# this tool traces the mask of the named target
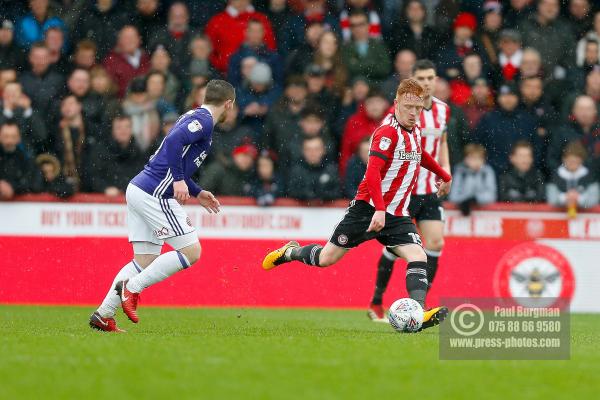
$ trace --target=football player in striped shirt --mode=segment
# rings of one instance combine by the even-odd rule
[[[411,200],[408,208],[410,216],[415,219],[419,230],[425,243],[424,247],[427,258],[427,266],[428,290],[431,286],[438,268],[438,261],[443,246],[444,212],[442,204],[437,193],[436,178],[432,172],[425,169],[421,169],[413,189]],[[448,105],[432,95],[437,77],[435,66],[431,61],[424,59],[417,61],[413,68],[413,78],[419,82],[424,89],[424,106],[417,123],[421,131],[421,145],[423,152],[429,153],[441,166],[446,172],[450,172],[450,166],[447,139],[447,127],[450,116],[450,109]],[[384,248],[378,264],[376,285],[373,297],[367,315],[374,321],[387,322],[382,305],[382,298],[392,274],[394,262],[398,257]]]
[[[132,179],[126,191],[129,237],[135,257],[118,272],[102,304],[91,316],[89,323],[93,329],[116,332],[121,331],[117,326],[114,317],[117,307],[121,306],[129,319],[134,323],[138,323],[137,306],[140,293],[146,288],[167,278],[176,273],[193,265],[200,258],[201,248],[196,231],[181,204],[194,196],[209,213],[217,213],[221,210],[219,202],[212,193],[199,187],[191,178],[207,156],[211,146],[214,125],[224,121],[228,110],[232,108],[235,100],[235,91],[232,85],[222,80],[212,80],[207,84],[204,104],[180,116],[157,150],[139,174]],[[161,254],[162,246],[166,241],[174,250]]]
[[[424,89],[415,79],[405,79],[399,85],[394,103],[394,113],[387,116],[372,136],[366,174],[342,221],[336,227],[326,246],[315,244],[301,246],[294,240],[280,248],[267,254],[262,265],[264,269],[269,270],[279,265],[293,261],[299,261],[310,266],[325,267],[335,264],[351,249],[366,241],[375,239],[385,246],[390,253],[402,258],[408,262],[406,281],[409,296],[423,305],[427,288],[427,257],[422,247],[420,237],[408,211],[411,196],[422,166],[441,178],[436,183],[440,195],[446,194],[450,188],[451,176],[426,152],[422,150],[421,132],[417,122],[424,104]],[[425,312],[423,328],[428,328],[438,324],[445,316],[448,310],[444,307],[437,307]]]

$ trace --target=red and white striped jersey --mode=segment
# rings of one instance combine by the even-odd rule
[[[394,114],[389,114],[375,131],[371,139],[370,150],[370,155],[379,157],[385,160],[385,164],[381,171],[381,186],[386,212],[398,216],[409,216],[408,208],[411,194],[419,173],[421,157],[421,135],[419,127],[415,126],[411,132],[401,127]],[[355,199],[365,201],[373,204],[368,188],[366,179],[364,177],[358,188]]]
[[[421,141],[421,146],[423,151],[427,151],[438,163],[442,135],[446,132],[449,119],[450,119],[450,108],[446,103],[432,96],[432,105],[430,109],[422,109],[420,116],[420,121],[418,121],[422,136]],[[422,167],[420,171],[416,184],[413,190],[413,194],[422,195],[436,193],[437,189],[435,185],[436,178],[435,174]]]

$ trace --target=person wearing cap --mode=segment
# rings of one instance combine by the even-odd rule
[[[333,123],[339,112],[339,100],[326,85],[326,72],[319,64],[309,64],[306,69],[304,75],[308,91],[308,100],[309,102],[318,106],[319,110],[325,118],[328,124]]]
[[[11,68],[22,68],[24,64],[24,55],[21,49],[17,45],[14,40],[14,26],[11,20],[6,19],[1,22],[0,27],[0,69]]]
[[[283,80],[283,74],[282,63],[278,53],[268,48],[264,43],[264,39],[265,35],[264,28],[261,22],[257,20],[249,20],[246,27],[245,36],[245,41],[235,53],[230,57],[227,76],[228,81],[237,88],[240,88],[243,82],[241,71],[242,60],[248,57],[254,57],[258,61],[265,63],[270,66],[273,76],[273,80],[277,85],[281,85]]]
[[[255,175],[254,170],[254,166],[258,153],[257,147],[249,143],[243,143],[234,148],[230,156],[231,161],[227,164],[216,161],[212,162],[203,172],[200,179],[200,185],[216,195],[229,196],[250,196],[251,192],[252,184]]]
[[[62,30],[65,35],[67,31],[66,27],[63,21],[50,10],[48,0],[29,0],[29,12],[16,23],[16,38],[19,45],[27,51],[33,43],[43,40],[45,32],[52,27],[57,27]]]
[[[502,9],[502,5],[499,0],[486,0],[483,5],[482,9],[483,13],[483,21],[477,36],[488,59],[493,64],[497,64],[498,60],[497,49],[496,45],[498,40],[499,34],[503,24]]]
[[[504,82],[514,81],[520,69],[523,56],[522,42],[520,33],[516,30],[510,29],[504,29],[500,34],[498,44],[500,50],[498,57],[498,66],[501,75]]]
[[[350,27],[352,34],[352,40],[342,45],[341,50],[342,58],[348,71],[350,78],[358,76],[365,76],[372,84],[377,84],[387,78],[391,68],[390,58],[385,44],[380,40],[374,39],[369,36],[369,22],[367,14],[359,10],[353,10],[349,16]]]
[[[243,124],[247,125],[255,131],[260,132],[264,129],[264,121],[268,112],[279,97],[281,92],[279,87],[273,84],[272,73],[268,64],[260,62],[255,64],[250,73],[247,85],[240,89],[237,99],[241,114],[241,120]]]
[[[567,69],[575,64],[575,49],[576,39],[569,24],[569,22],[560,17],[560,4],[559,0],[538,0],[536,13],[532,14],[528,19],[522,21],[517,28],[521,34],[524,47],[532,47],[540,52],[544,70],[548,73],[554,74],[556,67]]]
[[[453,23],[453,34],[451,39],[437,54],[436,62],[440,75],[446,79],[452,79],[458,77],[460,73],[462,61],[467,54],[476,53],[483,57],[481,46],[473,36],[477,28],[477,19],[472,13],[462,12],[458,14]],[[484,63],[488,61],[484,58]]]
[[[533,146],[537,161],[543,160],[541,152],[541,141],[536,132],[536,126],[534,117],[518,108],[519,99],[517,86],[513,83],[508,83],[501,86],[498,91],[496,109],[483,115],[474,132],[475,140],[486,148],[489,164],[493,167],[497,174],[501,174],[506,171],[509,165],[509,157],[513,144],[520,140],[529,141]]]

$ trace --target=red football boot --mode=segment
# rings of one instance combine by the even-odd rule
[[[387,323],[388,321],[385,314],[383,307],[381,304],[371,304],[367,312],[367,315],[372,321],[377,322],[383,322]]]
[[[139,319],[137,313],[137,307],[139,299],[139,293],[134,293],[129,291],[126,287],[128,280],[124,280],[126,281],[121,281],[116,284],[115,289],[121,299],[122,304],[122,308],[124,312],[130,320],[134,323],[138,323]]]
[[[117,327],[116,322],[114,318],[104,318],[96,311],[90,316],[89,325],[92,329],[107,332],[127,332]]]

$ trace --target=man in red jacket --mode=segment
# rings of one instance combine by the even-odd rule
[[[375,90],[371,90],[364,103],[360,105],[358,110],[347,121],[341,140],[341,149],[339,169],[341,176],[344,176],[348,161],[356,151],[364,137],[370,136],[375,129],[380,125],[383,118],[390,105],[385,96],[382,92]]]
[[[123,99],[130,81],[137,76],[145,74],[150,68],[150,57],[141,47],[141,39],[137,29],[133,26],[129,25],[124,27],[119,31],[117,43],[116,47],[110,51],[102,63],[118,86],[118,96]]]
[[[268,48],[272,50],[276,50],[276,43],[272,28],[267,16],[256,11],[252,5],[250,0],[229,0],[228,5],[224,11],[216,15],[210,19],[205,29],[205,33],[210,37],[213,45],[213,50],[210,61],[214,67],[224,74],[226,74],[230,56],[237,51],[244,41],[244,36],[247,24],[249,20],[257,20],[263,24],[265,35],[265,43]]]

